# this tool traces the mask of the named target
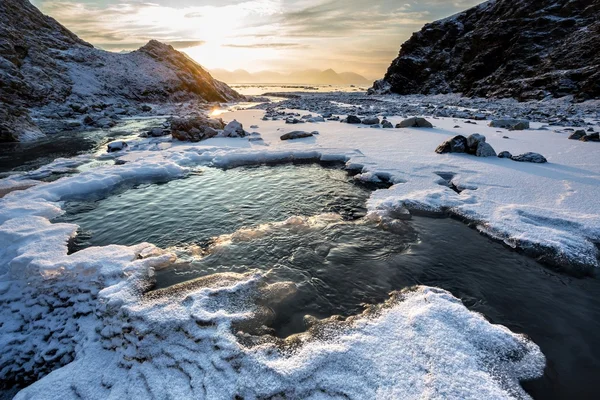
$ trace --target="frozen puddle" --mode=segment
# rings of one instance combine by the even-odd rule
[[[144,167],[145,178],[168,183],[136,186],[89,203],[76,200],[90,195],[82,188],[67,184],[73,177],[6,197],[0,240],[9,245],[0,251],[0,347],[0,371],[3,390],[27,386],[16,398],[204,398],[209,399],[254,398],[527,398],[519,382],[541,377],[546,360],[535,343],[472,312],[448,291],[418,285],[429,284],[457,290],[474,310],[502,312],[482,288],[487,272],[496,286],[504,278],[514,278],[523,259],[451,220],[377,221],[364,216],[369,190],[352,184],[345,172],[311,165],[245,168],[222,170],[205,168],[200,174],[177,180],[168,180],[183,175],[178,168],[157,164],[152,168]],[[470,267],[456,262],[459,247],[444,233],[443,247],[433,250],[426,244],[442,238],[430,235],[436,223],[466,232],[483,241],[462,250],[461,257],[481,266],[474,274],[460,275]],[[126,163],[119,177],[88,174],[81,178],[99,193],[119,182],[131,184]],[[55,201],[68,199],[62,221],[78,223],[82,233],[74,245],[77,251],[67,256],[67,238],[76,231],[76,225],[47,222],[58,214]],[[504,267],[487,270],[493,259],[485,257],[507,253],[513,258]],[[544,270],[528,259],[533,274]],[[513,322],[501,315],[495,323]],[[378,304],[363,311],[362,303]],[[577,294],[572,288],[563,295]],[[497,290],[506,290],[505,281]]]

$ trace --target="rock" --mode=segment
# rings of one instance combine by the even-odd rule
[[[367,117],[362,120],[362,124],[369,125],[376,125],[380,123],[380,122],[379,118],[375,117]]]
[[[498,158],[512,158],[512,154],[510,152],[506,151],[502,151],[502,152],[498,154]]]
[[[495,119],[497,120],[492,120],[489,124],[490,127],[510,129],[511,130],[520,130],[529,129],[530,125],[529,126],[529,121],[525,120],[515,119]]]
[[[141,109],[142,112],[148,112],[152,110],[152,107],[148,106],[150,105],[142,105],[140,109]]]
[[[528,152],[520,155],[514,156],[511,157],[512,160],[520,162],[542,163],[546,163],[548,161],[540,154],[532,152]]]
[[[388,120],[384,120],[382,123],[382,128],[394,128],[394,125],[390,122]]]
[[[468,148],[467,138],[461,135],[459,135],[447,140],[437,147],[435,151],[440,154],[449,153],[465,153]]]
[[[221,129],[225,128],[222,120],[218,119],[209,119],[205,117],[195,116],[196,117],[180,118],[176,118],[171,121],[170,128],[171,134],[173,138],[182,141],[198,142],[216,136],[219,132],[214,128]]]
[[[292,131],[281,136],[280,139],[283,140],[291,140],[296,139],[309,137],[313,136],[313,133],[311,133],[303,131]]]
[[[413,117],[404,120],[400,123],[396,125],[396,128],[407,128],[411,127],[426,128],[433,128],[433,126],[430,122],[423,118],[417,117]]]
[[[361,119],[354,115],[348,115],[346,119],[346,122],[349,124],[361,124]]]
[[[246,134],[243,128],[242,124],[235,120],[233,120],[227,124],[223,130],[223,136],[226,137],[242,137],[246,136]]]
[[[369,125],[369,128],[373,128],[377,129],[381,128],[381,125],[379,124],[375,124],[373,125]]]
[[[599,133],[593,133],[582,137],[580,140],[583,141],[587,142],[590,141],[596,142],[600,141],[600,137]]]
[[[307,119],[307,122],[312,123],[320,122],[324,122],[325,120],[324,118],[320,116],[315,116],[317,117],[314,117]]]
[[[108,144],[107,146],[107,150],[109,153],[112,152],[120,151],[128,147],[128,145],[126,142],[122,141],[116,141],[118,142],[113,142]]]
[[[478,157],[495,157],[496,153],[492,146],[484,141],[481,142],[480,141],[476,150],[475,155]]]
[[[486,137],[483,135],[476,133],[467,137],[467,143],[468,147],[467,151],[471,154],[475,154],[477,150],[480,143],[482,143],[486,142]]]
[[[600,97],[599,73],[600,69],[600,23],[598,19],[600,4],[597,0],[503,0],[485,2],[451,17],[427,24],[402,45],[398,56],[390,65],[384,78],[374,84],[369,93],[425,94],[458,93],[468,97],[512,97],[522,100],[540,100],[548,96],[557,98],[570,94],[581,100]]]
[[[168,135],[171,133],[170,130],[162,128],[163,127],[155,127],[148,131],[148,136],[155,137],[159,137]]]
[[[256,125],[251,125],[250,128],[253,129],[257,129],[260,128]]]
[[[583,130],[577,130],[568,137],[568,139],[575,140],[579,140],[586,136],[587,135],[585,131]]]

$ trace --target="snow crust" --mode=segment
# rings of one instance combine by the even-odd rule
[[[258,332],[268,319],[271,305],[294,293],[293,285],[282,283],[269,285],[260,273],[214,275],[164,290],[151,292],[154,271],[176,261],[175,255],[151,245],[94,247],[67,255],[67,243],[78,227],[48,221],[61,214],[63,201],[108,193],[142,182],[157,182],[185,177],[203,164],[223,167],[304,160],[344,161],[347,168],[359,171],[357,179],[374,182],[386,180],[394,186],[373,192],[368,205],[371,216],[383,216],[394,210],[449,211],[479,223],[479,229],[516,247],[537,246],[554,252],[568,263],[597,266],[600,216],[596,208],[600,182],[600,145],[567,140],[568,133],[539,130],[541,123],[532,123],[532,130],[513,132],[451,118],[429,118],[435,128],[374,129],[335,122],[317,122],[320,135],[285,143],[278,138],[291,129],[282,121],[262,121],[263,111],[242,110],[223,114],[226,121],[235,119],[245,126],[260,125],[261,144],[242,138],[215,138],[192,144],[158,138],[131,140],[127,149],[107,156],[98,154],[58,160],[36,171],[0,180],[0,188],[27,188],[8,191],[0,200],[0,377],[9,385],[34,383],[21,391],[16,398],[228,398],[258,398],[278,396],[289,398],[527,398],[517,381],[539,377],[546,361],[537,346],[525,338],[486,321],[443,290],[424,287],[393,295],[387,304],[369,308],[364,314],[341,321],[333,319],[315,323],[308,333],[281,340],[237,332]],[[548,165],[516,163],[511,160],[435,153],[435,147],[452,135],[482,133],[496,150],[517,154],[532,150],[546,156]],[[125,163],[117,165],[104,164],[48,183],[36,180],[54,170],[73,169],[108,157]],[[403,119],[399,116],[387,116],[394,125]],[[451,181],[460,193],[447,186]]]

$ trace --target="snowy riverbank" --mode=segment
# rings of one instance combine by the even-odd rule
[[[374,191],[367,205],[372,216],[388,217],[403,208],[433,212],[449,212],[476,222],[479,231],[538,256],[555,265],[591,271],[598,266],[600,223],[597,201],[600,185],[600,144],[567,140],[568,131],[539,130],[543,123],[532,123],[531,130],[515,131],[488,127],[486,121],[428,117],[434,128],[377,129],[332,121],[291,125],[282,120],[264,121],[261,110],[241,110],[221,115],[226,120],[238,119],[247,131],[260,133],[249,138],[215,138],[194,144],[172,141],[167,137],[129,140],[128,149],[119,153],[83,155],[70,160],[58,160],[41,170],[1,180],[0,189],[6,194],[0,201],[0,240],[7,245],[0,249],[1,342],[0,369],[4,382],[26,384],[54,371],[23,391],[17,397],[147,398],[164,396],[213,398],[286,396],[292,398],[321,398],[328,397],[377,398],[420,397],[487,398],[526,397],[517,381],[541,375],[545,359],[535,344],[467,310],[459,301],[443,290],[422,287],[392,297],[390,301],[346,322],[327,321],[315,325],[310,332],[284,341],[234,334],[244,324],[260,324],[266,308],[294,292],[286,283],[267,285],[260,273],[215,276],[169,290],[149,293],[155,271],[172,263],[175,257],[151,245],[92,247],[67,256],[67,242],[77,226],[48,222],[62,213],[61,202],[144,182],[158,182],[184,177],[203,164],[230,168],[238,165],[300,160],[343,161],[349,169],[360,170],[357,179],[390,181],[391,188]],[[479,158],[464,154],[437,154],[433,151],[443,141],[455,135],[483,134],[498,153],[505,150],[518,154],[534,150],[549,159],[547,164],[518,163],[509,159]],[[53,170],[73,172],[78,166],[83,170],[50,183],[31,179]],[[320,132],[313,137],[281,142],[280,135],[297,129]],[[87,164],[118,159],[119,163],[102,162],[89,169]],[[387,116],[394,125],[403,117]],[[598,132],[597,120],[588,120]]]

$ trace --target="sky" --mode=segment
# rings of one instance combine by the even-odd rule
[[[139,48],[151,39],[163,41],[186,53],[208,69],[242,69],[252,72],[268,70],[286,73],[298,70],[332,68],[339,72],[352,71],[373,79],[381,77],[398,53],[401,44],[426,23],[448,16],[478,4],[480,0],[193,0],[30,0],[44,12],[53,17],[82,38],[98,47],[111,51],[132,50]]]

